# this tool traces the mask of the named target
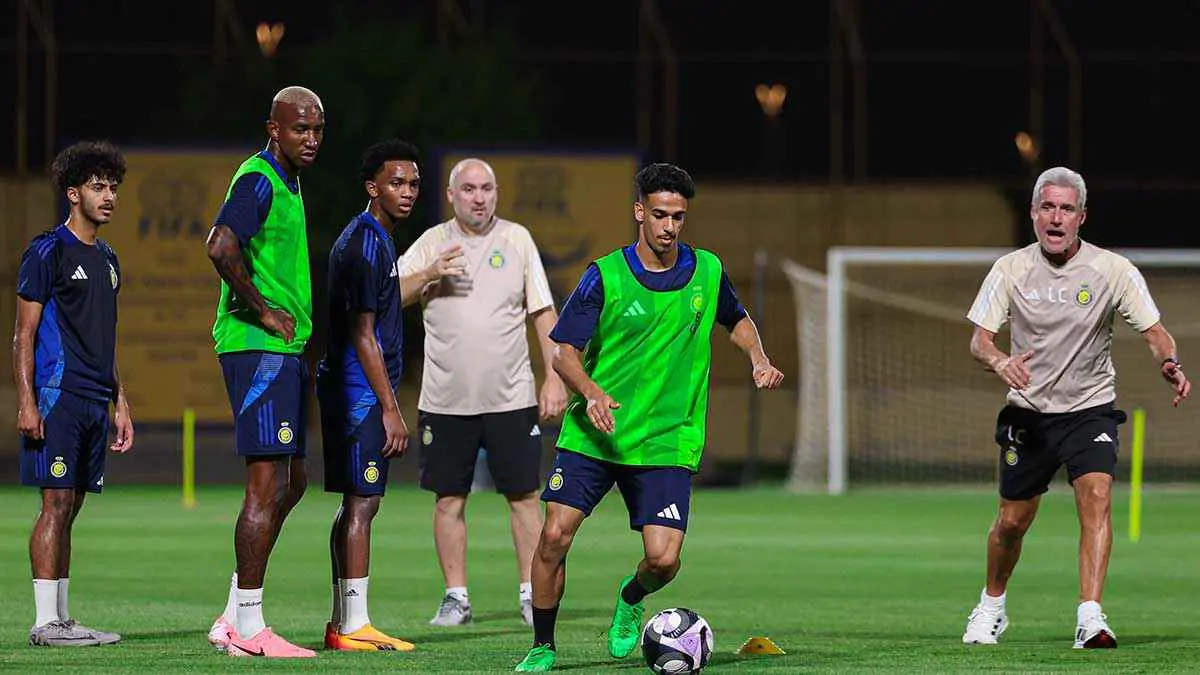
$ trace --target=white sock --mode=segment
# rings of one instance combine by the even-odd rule
[[[236,590],[237,600],[235,629],[242,639],[249,639],[256,635],[265,628],[262,610],[263,589],[238,589]]]
[[[469,597],[466,585],[461,587],[447,587],[445,593],[456,597],[464,604],[469,605]]]
[[[523,602],[528,600],[531,601],[532,597],[532,586],[531,582],[523,582],[519,584],[519,601]]]
[[[342,590],[342,618],[339,632],[344,635],[352,633],[362,628],[370,623],[367,597],[369,577],[338,580]]]
[[[236,626],[237,608],[238,601],[237,598],[237,574],[236,570],[232,575],[227,598],[227,603],[221,616],[229,623]]]
[[[34,627],[39,627],[51,622],[59,620],[58,609],[58,598],[59,580],[33,579],[36,615]]]
[[[57,604],[58,618],[63,621],[70,620],[69,609],[69,604],[68,591],[69,579],[65,577],[58,580]]]
[[[344,613],[340,583],[341,580],[337,580],[332,585],[332,606],[330,623],[333,624],[335,630],[339,630]]]
[[[1077,624],[1083,624],[1086,618],[1097,615],[1101,613],[1101,605],[1095,601],[1085,601],[1078,606],[1077,613]]]
[[[981,593],[980,602],[991,607],[1003,608],[1005,605],[1006,597],[1006,593],[1002,593],[999,597],[995,597],[988,595],[986,588]]]

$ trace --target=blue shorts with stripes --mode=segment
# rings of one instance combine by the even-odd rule
[[[352,412],[349,420],[338,405],[319,395],[321,402],[325,491],[335,493],[362,496],[384,496],[388,479],[389,459],[383,457],[382,453],[386,440],[381,404],[377,402],[364,410]],[[365,412],[365,415],[357,415],[353,412]]]
[[[554,463],[541,496],[542,501],[559,503],[578,509],[588,516],[614,486],[619,490],[626,505],[631,529],[640,531],[647,525],[662,526],[686,532],[690,512],[691,472],[682,467],[650,467],[612,464],[558,447]]]
[[[237,454],[243,456],[268,456],[285,455],[302,458],[306,455],[306,419],[309,390],[309,375],[307,366],[298,356],[264,352],[239,352],[223,354],[219,357],[234,418]]]
[[[109,423],[108,402],[84,398],[67,391],[55,388],[44,387],[37,390],[37,403],[43,420],[44,438],[36,441],[22,436],[22,448],[19,461],[23,485],[43,488],[84,490],[97,493],[102,490]]]

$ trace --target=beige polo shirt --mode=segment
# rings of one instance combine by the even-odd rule
[[[1046,413],[1077,411],[1116,400],[1115,372],[1111,359],[1112,327],[1118,312],[1129,326],[1141,333],[1158,323],[1161,317],[1141,273],[1127,258],[1082,241],[1080,251],[1062,267],[1054,266],[1043,257],[1038,242],[1001,257],[988,273],[967,316],[972,323],[995,333],[1009,320],[1012,354],[1034,351],[1027,364],[1031,374],[1031,383],[1024,392],[1010,389],[1006,400],[1013,405]]]
[[[528,230],[520,224],[497,218],[490,232],[483,236],[467,236],[453,220],[436,225],[424,232],[400,258],[400,276],[405,276],[427,267],[449,245],[460,244],[467,273],[457,278],[447,277],[427,288],[422,298],[424,330],[424,363],[419,409],[429,413],[467,415],[516,410],[536,406],[535,382],[529,359],[526,317],[554,304],[549,285],[537,248]]]

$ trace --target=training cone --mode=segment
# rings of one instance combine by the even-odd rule
[[[756,636],[748,639],[736,652],[739,655],[783,655],[787,653],[774,643],[770,638]]]

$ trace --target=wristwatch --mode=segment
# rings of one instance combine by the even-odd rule
[[[1160,365],[1160,367],[1165,365],[1168,363],[1173,363],[1177,369],[1182,369],[1182,365],[1176,357],[1169,357],[1164,359]]]

